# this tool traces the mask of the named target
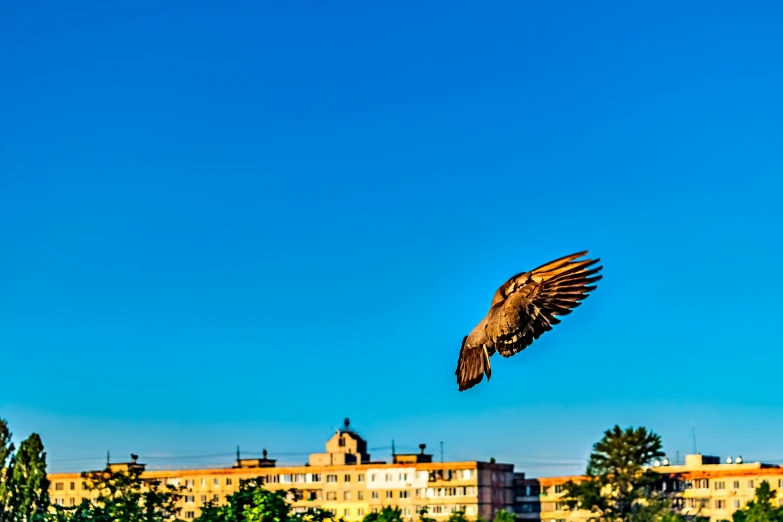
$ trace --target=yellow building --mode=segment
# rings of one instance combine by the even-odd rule
[[[444,519],[454,511],[463,510],[468,516],[489,518],[499,509],[512,510],[513,499],[514,465],[475,461],[438,463],[432,461],[432,455],[425,453],[425,445],[420,445],[421,453],[393,455],[391,463],[370,460],[365,439],[349,427],[347,419],[344,428],[337,431],[328,441],[324,453],[311,454],[307,465],[278,467],[275,460],[269,459],[265,451],[262,459],[238,459],[233,467],[221,469],[144,471],[142,477],[186,488],[181,503],[181,517],[192,520],[200,514],[201,506],[209,500],[223,501],[238,489],[241,480],[261,477],[269,490],[293,490],[289,497],[295,510],[303,511],[310,507],[319,507],[330,510],[349,521],[358,521],[367,514],[387,506],[400,507],[405,518],[416,518],[418,510],[427,505],[433,518]],[[80,473],[49,474],[51,499],[56,503],[65,506],[77,505],[90,495]],[[114,467],[143,467],[133,455],[132,462],[110,465]]]
[[[670,465],[665,458],[651,469],[667,475],[665,483],[668,490],[672,492],[673,500],[684,516],[708,519],[712,522],[731,519],[732,513],[753,499],[756,487],[766,480],[773,490],[777,490],[777,502],[783,506],[783,467],[757,462],[745,463],[740,459],[727,459],[727,463],[720,463],[720,458],[694,454],[686,456],[683,465]],[[515,510],[521,519],[545,522],[584,522],[590,515],[584,511],[569,512],[562,499],[563,485],[569,480],[580,480],[579,476],[533,479],[518,478],[515,482]]]

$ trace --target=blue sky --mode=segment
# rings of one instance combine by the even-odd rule
[[[135,450],[151,465],[212,465],[228,461],[237,444],[251,452],[266,447],[283,462],[302,462],[347,415],[367,437],[376,457],[387,457],[392,438],[402,450],[443,442],[446,459],[498,457],[533,475],[577,473],[601,432],[615,423],[647,426],[662,435],[669,454],[691,452],[695,427],[699,452],[782,460],[783,402],[778,378],[782,362],[780,240],[783,155],[783,8],[777,3],[679,2],[632,5],[626,2],[316,2],[176,3],[5,3],[0,10],[0,296],[0,411],[17,435],[41,432],[54,470],[97,466],[107,449],[120,458]],[[603,259],[605,278],[584,306],[514,359],[494,361],[492,381],[458,394],[453,374],[461,339],[486,312],[494,290],[510,275],[583,248]]]

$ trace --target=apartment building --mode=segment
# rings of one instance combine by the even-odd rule
[[[387,506],[400,508],[404,517],[414,519],[422,507],[427,506],[433,519],[444,519],[455,511],[462,510],[469,516],[490,519],[496,510],[513,508],[514,465],[477,461],[433,463],[432,455],[425,453],[426,446],[422,444],[418,454],[393,454],[391,462],[370,460],[366,442],[350,425],[346,418],[345,425],[327,441],[325,452],[311,454],[307,464],[299,466],[277,466],[276,460],[268,458],[266,450],[260,459],[237,459],[233,466],[220,469],[149,471],[133,456],[130,462],[110,465],[113,469],[139,469],[143,471],[142,477],[186,488],[181,502],[182,518],[193,519],[198,516],[204,503],[210,500],[221,502],[238,489],[241,480],[261,478],[268,489],[290,491],[289,497],[294,509],[303,511],[310,507],[318,507],[330,510],[349,521],[360,521],[365,515]],[[49,474],[51,499],[56,503],[65,506],[74,506],[90,496],[80,473]]]
[[[783,467],[759,462],[746,463],[740,458],[729,458],[723,464],[718,457],[694,454],[686,456],[683,464],[672,465],[665,459],[655,464],[652,469],[666,475],[666,487],[672,494],[675,505],[684,516],[707,519],[711,522],[730,520],[733,512],[744,506],[754,497],[755,489],[763,481],[767,481],[773,489],[777,490],[777,502],[783,506]],[[589,517],[589,513],[582,511],[568,511],[563,500],[563,485],[569,480],[579,480],[581,476],[567,476],[533,479],[516,476],[514,486],[515,510],[519,518],[539,522],[585,522]]]

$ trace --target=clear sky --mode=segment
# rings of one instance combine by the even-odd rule
[[[662,435],[669,454],[692,452],[694,427],[699,452],[783,461],[781,227],[783,223],[783,8],[779,2],[461,2],[352,2],[314,1],[267,2],[3,2],[0,11],[0,410],[19,439],[34,430],[42,433],[54,471],[98,466],[107,449],[119,460],[134,450],[151,466],[228,464],[237,444],[248,454],[266,448],[283,462],[303,462],[348,415],[380,457],[424,443],[447,459],[497,457],[535,475],[580,472],[592,443],[612,424],[647,426]],[[486,312],[493,292],[510,275],[583,248],[604,260],[604,280],[582,307],[519,356],[493,361],[493,380],[459,394],[453,374],[462,338]]]

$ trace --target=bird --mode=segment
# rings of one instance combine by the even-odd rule
[[[497,352],[504,358],[512,357],[529,346],[545,332],[550,330],[561,321],[556,317],[570,314],[596,287],[595,283],[601,279],[601,266],[595,266],[601,259],[581,259],[587,254],[586,250],[553,260],[532,270],[514,275],[498,288],[493,297],[488,313],[463,339],[455,373],[459,391],[464,391],[478,385],[486,374],[488,382],[491,377],[490,357]]]

